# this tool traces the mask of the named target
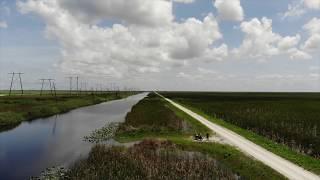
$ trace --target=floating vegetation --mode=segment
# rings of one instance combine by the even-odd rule
[[[51,167],[53,168],[48,168],[44,171],[41,173],[39,177],[31,177],[30,180],[55,180],[66,179],[68,178],[67,175],[66,176],[68,170],[63,167]]]
[[[89,136],[85,136],[84,139],[84,141],[94,143],[100,143],[108,140],[114,137],[115,133],[119,126],[119,123],[111,123],[107,125],[100,129],[98,129],[92,132]]]

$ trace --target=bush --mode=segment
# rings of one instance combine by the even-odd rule
[[[216,161],[208,156],[193,152],[187,152],[177,149],[175,145],[168,141],[158,141],[146,140],[127,149],[119,147],[107,147],[103,145],[98,145],[93,148],[88,159],[78,162],[71,170],[68,174],[69,179],[111,179],[115,180],[120,179],[168,179],[172,180],[179,179],[235,179],[235,175],[230,171],[220,167]]]

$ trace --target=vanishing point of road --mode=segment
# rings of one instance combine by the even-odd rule
[[[289,161],[271,152],[252,142],[230,130],[211,122],[205,118],[182,106],[176,103],[171,100],[164,97],[157,93],[157,94],[176,107],[192,117],[200,122],[205,125],[232,145],[236,147],[241,151],[251,156],[265,164],[280,173],[284,176],[289,179],[298,180],[320,180],[320,176],[308,171]]]

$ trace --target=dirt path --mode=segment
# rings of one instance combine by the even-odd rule
[[[234,132],[223,127],[213,123],[203,117],[180,105],[164,97],[157,93],[159,95],[176,107],[183,111],[205,125],[227,141],[232,145],[236,147],[241,151],[251,156],[277,171],[286,177],[290,179],[299,180],[320,180],[320,176],[317,175],[305,170],[297,165],[276,155],[269,151],[259,146],[239,135]]]

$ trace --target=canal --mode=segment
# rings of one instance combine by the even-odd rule
[[[87,107],[80,108],[67,113],[43,119],[40,119],[29,122],[25,122],[16,128],[9,131],[0,133],[0,179],[11,180],[29,179],[30,176],[37,176],[46,168],[56,166],[62,166],[67,167],[71,165],[76,161],[87,156],[90,151],[93,144],[83,141],[83,137],[89,135],[93,130],[98,129],[112,122],[123,122],[127,113],[131,110],[132,107],[147,95],[147,93],[143,93],[119,100],[112,101]],[[109,143],[115,142],[111,140]]]

